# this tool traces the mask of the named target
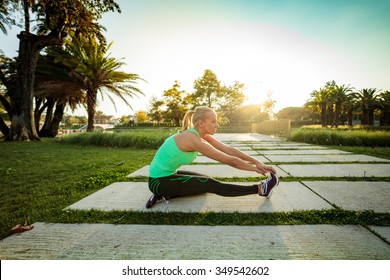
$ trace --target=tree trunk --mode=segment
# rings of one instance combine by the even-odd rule
[[[91,132],[94,131],[94,119],[96,111],[97,99],[97,93],[96,91],[88,90],[87,93],[87,107],[88,119],[87,132]]]
[[[368,111],[364,105],[362,107],[362,115],[361,124],[363,125],[367,125],[368,123]]]
[[[326,121],[328,120],[326,120],[327,114],[326,105],[322,105],[321,110],[321,123],[322,127],[326,127],[327,125]]]
[[[32,34],[26,31],[22,31],[17,37],[19,38],[19,52],[17,64],[17,79],[15,92],[11,92],[10,96],[11,102],[11,124],[10,131],[6,139],[10,141],[15,140],[23,140],[27,141],[32,140],[40,140],[35,125],[33,105],[33,92],[34,88],[35,72],[39,53],[44,47],[61,43],[62,39],[66,34],[59,34],[55,32],[44,36],[40,36]]]
[[[0,116],[0,132],[5,136],[7,136],[9,132],[9,128],[3,119]]]
[[[349,109],[348,112],[348,125],[351,126],[353,125],[353,109]]]
[[[11,118],[12,114],[11,113],[11,106],[9,102],[4,96],[0,94],[0,101],[4,108],[7,112],[9,117]],[[7,86],[7,90],[10,95],[11,93],[11,92],[9,88]]]
[[[390,125],[390,111],[386,109],[384,109],[384,111],[380,119],[380,125],[382,126],[386,126]]]
[[[334,120],[332,126],[336,128],[338,128],[340,120],[341,109],[341,105],[340,103],[336,103],[335,108]]]
[[[46,112],[45,121],[41,129],[38,133],[40,137],[47,137],[49,134],[49,132],[53,117],[53,110],[55,103],[53,99],[52,98],[48,98],[43,107],[36,113],[36,119],[40,117],[43,112],[43,111],[46,107]]]
[[[40,109],[42,102],[43,104],[43,99],[37,98],[35,98],[35,103],[34,116],[34,120],[36,125],[36,129],[38,132],[39,135],[39,124],[41,116],[43,112],[46,107],[45,104]]]
[[[55,137],[58,133],[59,126],[62,119],[63,118],[64,110],[66,106],[66,104],[61,102],[57,102],[53,117],[53,118],[49,127],[47,131],[47,137]]]
[[[375,109],[369,109],[368,112],[368,125],[374,125],[374,113]]]
[[[20,40],[18,62],[17,67],[18,79],[15,92],[10,95],[11,101],[11,108],[12,114],[10,131],[5,140],[13,141],[11,140],[23,140],[27,141],[32,140],[40,140],[36,130],[34,118],[33,105],[33,90],[35,75],[35,70],[39,52],[40,50],[34,47],[35,41],[33,35],[23,31],[18,36]]]
[[[328,125],[332,126],[334,118],[334,114],[333,109],[332,107],[329,108],[328,106],[327,113],[327,125]]]

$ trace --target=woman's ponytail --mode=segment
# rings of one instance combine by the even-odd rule
[[[182,130],[184,131],[189,129],[193,127],[192,120],[193,115],[195,111],[191,110],[189,110],[185,115],[182,122]]]

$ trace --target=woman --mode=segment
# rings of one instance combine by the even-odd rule
[[[183,119],[183,131],[167,138],[156,154],[150,165],[150,170],[148,186],[150,190],[153,194],[146,204],[146,208],[150,208],[155,204],[169,198],[195,195],[205,193],[212,193],[223,196],[241,196],[253,194],[258,194],[261,196],[270,197],[273,189],[279,182],[274,168],[266,165],[255,158],[233,147],[227,145],[219,141],[213,137],[218,127],[217,116],[215,112],[209,107],[202,106],[188,112]],[[270,172],[269,178],[256,184],[246,186],[220,182],[206,175],[187,171],[177,170],[181,165],[190,164],[196,157],[198,152],[221,163],[229,165],[238,169],[256,172],[265,175]]]

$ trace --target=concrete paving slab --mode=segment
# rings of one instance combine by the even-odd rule
[[[356,182],[334,181],[330,182],[318,181],[304,181],[303,183],[319,195],[331,203],[341,208],[348,210],[371,210],[382,213],[390,213],[390,182]]]
[[[278,162],[390,162],[390,160],[380,158],[366,155],[350,154],[344,154],[340,155],[338,154],[324,155],[320,155],[267,155],[267,161]]]
[[[257,174],[255,172],[240,170],[226,165],[220,164],[206,165],[198,164],[193,165],[184,165],[179,169],[183,170],[196,172],[206,174],[211,177],[223,177],[227,178],[238,177],[257,177],[259,178],[263,175]],[[148,165],[128,175],[127,177],[145,176],[149,176],[149,165]],[[277,166],[273,166],[277,171],[278,177],[285,177],[290,176],[286,172],[282,170]]]
[[[390,259],[390,246],[368,230],[360,226],[350,225],[341,226],[331,225],[242,226],[186,226],[164,225],[122,225],[100,224],[58,224],[36,223],[33,230],[8,237],[0,242],[0,259],[45,260],[139,260],[143,259],[152,260],[158,259],[203,260],[252,260],[271,259],[286,260],[290,259],[303,260],[384,260]]]
[[[279,165],[277,166],[286,172],[291,176],[300,177],[342,177],[386,177],[390,176],[390,164],[320,164],[306,165],[293,164],[289,165]]]
[[[287,142],[281,141],[279,142],[261,142],[255,143],[255,142],[251,145],[253,148],[272,147],[276,147],[280,146],[287,147],[295,147],[299,146],[301,147],[305,147],[314,146],[311,144],[303,143],[291,142]]]
[[[168,212],[222,212],[228,213],[234,212],[249,213],[256,212],[260,213],[279,212],[283,212],[299,210],[316,210],[329,209],[333,208],[331,205],[304,186],[298,182],[282,182],[275,190],[270,200],[256,195],[252,195],[237,197],[224,197],[213,194],[209,194],[171,199],[168,203],[161,203],[156,205],[150,209],[146,209],[145,205],[151,194],[149,190],[146,182],[118,182],[110,185],[64,209],[83,210],[97,209],[102,211],[121,210]],[[235,183],[244,185],[249,183]]]
[[[239,149],[250,150],[251,148],[252,147],[247,144],[240,142],[234,142],[232,143],[226,143],[230,146],[235,147]]]
[[[218,163],[218,161],[212,159],[205,156],[199,156],[195,159],[194,163]],[[268,162],[271,161],[263,156],[259,156],[253,155],[253,157],[261,161],[262,162]]]
[[[369,226],[370,230],[371,230],[378,234],[378,235],[389,243],[390,243],[390,227],[380,226]]]
[[[247,154],[252,156],[255,155],[259,155],[259,153],[257,151],[249,149],[250,150],[241,149],[240,147],[240,151],[241,150]],[[200,153],[198,155],[200,156],[204,156]]]
[[[217,133],[213,136],[220,141],[227,142],[235,142],[240,141],[238,142],[266,141],[270,142],[275,141],[281,141],[281,139],[276,137],[264,135],[253,133]]]
[[[253,147],[251,148],[254,149],[259,149],[268,148],[266,149],[276,148],[297,149],[301,149],[305,150],[314,147],[323,147],[321,146],[316,146],[308,144],[300,143],[280,142],[258,142],[249,146]]]
[[[257,144],[252,146],[252,149],[257,150],[324,150],[328,149],[324,147],[323,146],[305,145],[284,145],[266,146],[262,146],[261,144]]]
[[[257,150],[257,153],[261,155],[272,155],[270,154],[277,155],[318,155],[337,154],[352,154],[352,153],[344,151],[332,149],[323,149],[321,150]]]

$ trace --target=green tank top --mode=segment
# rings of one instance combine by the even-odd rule
[[[179,149],[176,143],[174,137],[178,134],[175,134],[166,139],[163,144],[158,150],[153,159],[150,165],[149,172],[149,176],[152,178],[158,178],[167,176],[175,174],[178,168],[183,165],[192,163],[197,156],[199,152],[185,152]],[[200,136],[198,132],[193,128],[189,128],[191,129],[185,130],[195,133]]]

